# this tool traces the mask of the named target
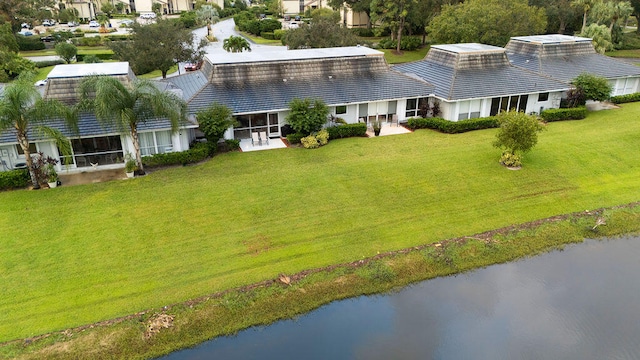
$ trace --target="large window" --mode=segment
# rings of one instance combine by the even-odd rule
[[[336,106],[335,110],[335,114],[338,115],[343,115],[347,113],[347,106],[345,105],[339,105],[341,106]]]
[[[414,99],[407,99],[406,106],[406,111],[405,116],[406,118],[415,117],[424,114],[425,116],[429,108],[428,102],[428,98],[418,98]]]
[[[35,155],[37,152],[35,143],[29,143],[29,152],[33,155]],[[19,155],[24,155],[24,152],[21,145],[20,144],[16,144],[16,148]]]
[[[262,113],[258,114],[240,115],[236,117],[239,125],[234,128],[234,139],[251,139],[251,132],[266,132],[268,137],[276,137],[280,136],[278,117],[278,115],[274,113]]]
[[[155,132],[147,132],[138,134],[141,152],[142,156],[153,155],[153,154],[164,153],[173,151],[171,136],[171,131],[157,131]]]
[[[115,135],[113,136],[96,137],[76,139],[71,140],[73,155],[69,163],[75,163],[77,167],[87,167],[93,165],[102,165],[120,163],[124,157],[120,136]],[[66,157],[61,157],[62,164],[65,164]]]
[[[500,111],[521,111],[525,112],[527,107],[528,95],[518,95],[520,96],[503,97],[493,98],[491,106],[490,115],[491,116],[497,115]]]
[[[464,120],[474,118],[479,118],[481,111],[481,100],[473,100],[463,101],[459,102],[458,120]]]
[[[543,93],[539,93],[538,96],[538,102],[541,102],[548,101],[549,95],[549,93],[547,92]]]

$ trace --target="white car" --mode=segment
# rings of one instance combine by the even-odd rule
[[[45,86],[47,84],[48,80],[49,79],[43,79],[45,80],[40,80],[35,83],[35,86]]]
[[[156,18],[156,14],[152,12],[150,13],[144,13],[140,15],[140,18],[145,19],[154,19]]]
[[[292,23],[289,23],[289,29],[295,29],[299,28],[299,27],[298,23],[294,22],[290,22]]]
[[[67,26],[70,27],[75,27],[79,26],[78,22],[72,21],[71,21],[67,23]]]
[[[93,20],[89,22],[89,27],[99,27],[100,25],[97,21]]]

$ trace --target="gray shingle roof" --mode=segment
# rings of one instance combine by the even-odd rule
[[[572,56],[552,57],[532,57],[527,55],[515,54],[507,54],[514,65],[568,82],[582,73],[586,72],[607,78],[615,78],[631,76],[640,76],[640,67],[612,58],[599,54],[588,54]]]
[[[513,37],[506,46],[507,55],[512,63],[517,66],[567,82],[579,75],[586,72],[607,78],[616,78],[632,76],[640,76],[640,67],[612,58],[597,53],[593,47],[591,39],[561,35],[542,35],[538,36]]]
[[[205,75],[199,70],[197,71],[189,72],[181,75],[168,78],[163,80],[170,83],[182,90],[183,93],[182,98],[186,101],[190,100],[196,93],[204,88],[208,81]]]
[[[344,74],[328,77],[319,76],[298,81],[293,80],[283,81],[228,82],[218,85],[208,84],[189,101],[190,112],[194,113],[208,106],[215,101],[230,107],[235,114],[245,113],[262,112],[287,109],[291,100],[295,98],[320,98],[328,105],[337,105],[414,97],[424,97],[433,93],[433,86],[423,81],[415,79],[394,71],[387,70],[373,74]]]
[[[568,84],[525,70],[510,65],[497,67],[492,67],[488,69],[463,69],[457,70],[452,67],[446,66],[427,60],[423,60],[415,62],[397,65],[392,69],[408,74],[414,74],[435,86],[435,95],[446,100],[455,100],[505,96],[510,95],[565,90],[569,88]]]
[[[80,137],[103,136],[109,134],[119,134],[120,132],[112,126],[103,126],[96,118],[94,114],[90,113],[83,113],[80,117],[78,125],[78,134],[67,127],[62,120],[52,120],[47,122],[47,126],[60,130],[66,136],[70,138]],[[171,127],[169,120],[156,118],[141,122],[138,126],[138,131],[142,132],[154,130],[169,130]],[[0,133],[0,144],[5,143],[16,143],[16,133],[14,129]],[[34,141],[43,139],[39,134],[31,130],[28,135],[30,140]],[[186,128],[197,127],[193,123],[189,123],[181,126]]]

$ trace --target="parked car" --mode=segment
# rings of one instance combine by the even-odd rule
[[[89,22],[89,27],[99,27],[100,25],[97,21],[93,20]]]
[[[33,34],[34,33],[28,30],[23,29],[23,30],[18,33],[19,34],[25,36],[32,36]]]
[[[140,18],[145,19],[154,19],[156,18],[156,14],[152,12],[150,13],[144,13],[140,15]]]
[[[289,15],[284,15],[284,21],[289,21],[291,20],[291,16]]]
[[[67,23],[67,26],[70,27],[75,27],[79,26],[79,23],[74,21],[71,21]]]
[[[55,25],[55,21],[46,19],[44,21],[43,19],[42,25],[46,27],[49,27]]]
[[[48,80],[49,79],[43,79],[45,80],[40,80],[35,83],[35,86],[45,86],[47,84]]]
[[[46,42],[50,42],[55,41],[55,38],[51,35],[46,35],[48,36],[40,37],[41,41]]]
[[[31,26],[27,23],[22,23],[21,26],[21,28],[25,29],[29,29],[30,27]]]
[[[125,19],[119,22],[121,28],[122,27],[127,27],[131,26],[134,22],[133,20],[129,19]]]
[[[298,15],[294,17],[295,21],[301,21],[301,17],[302,16]]]
[[[289,28],[291,29],[295,29],[299,28],[299,27],[298,23],[294,22],[290,22],[292,23],[289,23]]]
[[[196,63],[189,63],[185,64],[185,71],[195,71],[200,69],[202,65],[202,61],[200,61]]]

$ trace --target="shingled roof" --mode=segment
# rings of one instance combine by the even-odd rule
[[[514,65],[567,82],[585,72],[608,78],[616,78],[632,76],[640,76],[640,67],[597,53],[593,47],[591,39],[564,35],[540,35],[534,36],[513,37],[505,47],[508,56]]]
[[[495,46],[473,43],[466,44],[440,45],[433,45],[424,60],[393,66],[394,70],[419,77],[435,85],[435,95],[443,99],[452,101],[457,100],[503,96],[565,90],[569,88],[568,84],[511,65],[504,49]]]
[[[363,47],[340,48],[268,51],[263,52],[231,54],[224,57],[208,57],[200,71],[166,79],[182,89],[192,114],[214,102],[219,102],[231,108],[235,114],[282,110],[287,109],[290,101],[295,98],[319,98],[329,105],[338,105],[397,99],[409,97],[426,97],[433,93],[433,86],[426,82],[391,70],[385,61],[382,52]]]

